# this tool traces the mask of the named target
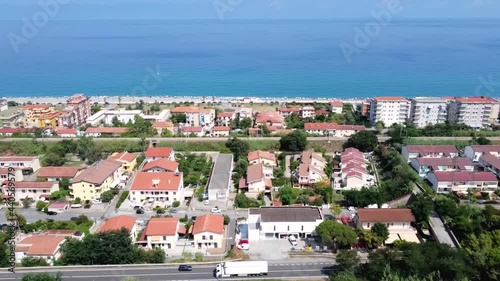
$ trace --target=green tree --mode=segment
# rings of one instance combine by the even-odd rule
[[[382,223],[376,223],[372,226],[371,231],[375,236],[376,236],[380,238],[382,242],[385,242],[389,237],[389,233],[388,229],[386,225]]]
[[[28,208],[30,207],[32,203],[32,199],[27,197],[28,198],[25,198],[22,200],[23,208]]]
[[[63,178],[59,180],[59,186],[60,190],[66,191],[69,190],[70,184],[71,186],[70,179],[68,178]]]
[[[245,130],[252,127],[252,123],[253,123],[251,118],[247,117],[240,119],[237,127],[238,129]]]
[[[354,270],[358,265],[360,261],[360,259],[356,251],[350,250],[341,250],[337,256],[336,257],[336,261],[338,265],[339,270],[342,271],[349,271],[353,272]]]
[[[342,272],[337,272],[331,275],[330,279],[328,280],[333,281],[364,281],[356,276],[353,272],[345,271],[340,271]]]
[[[383,121],[379,121],[375,123],[375,127],[377,132],[380,133],[385,127],[385,125]]]
[[[249,143],[241,140],[235,137],[233,137],[226,142],[226,147],[233,153],[235,161],[236,160],[240,158],[240,156],[246,156],[248,153],[250,148]]]
[[[199,252],[195,253],[195,261],[198,262],[202,262],[204,257],[203,253]]]
[[[100,111],[101,109],[101,107],[99,105],[95,104],[93,106],[92,104],[91,110],[91,114],[94,114]]]
[[[423,194],[418,194],[415,198],[411,204],[411,209],[414,216],[417,222],[421,222],[423,221],[427,222],[432,211],[434,206],[433,202],[431,198]]]
[[[62,275],[59,271],[55,276],[51,275],[48,273],[28,273],[23,276],[21,281],[62,281]]]
[[[54,153],[48,153],[43,157],[42,164],[44,166],[63,166],[66,162],[66,158],[61,156]]]
[[[176,124],[181,123],[186,123],[186,121],[187,119],[185,114],[181,113],[182,114],[172,114],[171,119],[172,123]]]
[[[172,203],[172,207],[175,208],[179,207],[180,206],[180,202],[179,201],[175,201]]]
[[[488,139],[483,136],[479,136],[481,137],[477,138],[476,143],[479,145],[489,145],[491,144],[491,140]]]
[[[344,145],[343,144],[344,149],[351,147],[355,148],[363,152],[369,152],[375,150],[375,149],[378,144],[378,139],[376,135],[376,134],[371,131],[367,130],[363,130],[351,136]]]
[[[152,123],[149,121],[138,115],[134,116],[134,122],[130,124],[127,124],[128,129],[126,134],[125,132],[126,137],[127,136],[134,137],[150,137],[155,135],[156,134],[156,130],[152,127]]]
[[[49,266],[49,263],[45,260],[47,259],[42,258],[28,257],[24,257],[21,261],[21,265],[24,267],[34,267],[45,266]]]
[[[43,210],[43,209],[47,204],[46,202],[42,201],[37,201],[36,206],[37,211],[39,211]]]
[[[330,207],[330,210],[333,215],[340,215],[342,213],[342,209],[339,204],[333,203],[332,203]]]
[[[295,152],[304,151],[307,145],[307,136],[308,135],[303,132],[298,130],[283,136],[283,137],[280,138],[280,150],[284,151],[288,151]]]
[[[77,147],[76,151],[79,158],[86,161],[87,164],[91,164],[102,159],[102,151],[95,143],[92,139],[92,138],[87,137],[83,137],[78,139],[77,143]]]
[[[123,281],[141,281],[137,278],[133,277],[125,277],[125,278],[121,280]]]
[[[224,225],[228,225],[230,222],[230,217],[228,215],[224,215]]]
[[[357,241],[357,235],[355,231],[350,227],[337,222],[332,220],[326,220],[319,224],[316,228],[316,232],[324,243],[336,247],[343,248],[347,248],[356,243]]]
[[[106,191],[102,193],[101,194],[101,198],[99,198],[103,201],[101,202],[109,202],[113,200],[115,194],[116,193],[111,190],[107,190],[109,191]]]

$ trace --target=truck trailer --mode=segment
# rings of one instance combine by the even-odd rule
[[[268,265],[267,261],[248,261],[244,262],[224,262],[216,265],[215,276],[216,278],[229,277],[236,277],[259,276],[267,276],[268,272]]]

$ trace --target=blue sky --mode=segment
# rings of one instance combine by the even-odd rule
[[[41,9],[38,3],[54,1],[68,2],[60,5],[60,11],[55,15],[56,19],[112,19],[123,18],[146,19],[189,19],[198,18],[219,19],[215,6],[216,3],[222,6],[226,3],[233,3],[224,14],[225,19],[261,18],[266,19],[287,19],[292,18],[309,19],[326,18],[331,19],[364,18],[370,17],[370,12],[383,9],[385,1],[399,1],[404,8],[398,17],[403,19],[408,18],[500,18],[500,1],[496,0],[0,0],[0,19],[16,20],[26,17],[30,18]]]

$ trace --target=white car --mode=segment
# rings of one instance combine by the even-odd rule
[[[212,208],[211,213],[221,213],[221,210],[218,208]]]
[[[209,203],[209,200],[205,200],[204,203],[206,205],[210,204]]]
[[[296,247],[297,245],[297,241],[295,236],[294,235],[290,235],[289,237],[289,241],[293,247]]]

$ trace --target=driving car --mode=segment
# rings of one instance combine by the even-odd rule
[[[213,208],[211,210],[212,213],[221,213],[221,211],[217,206]]]
[[[137,211],[136,209],[136,214],[144,214],[144,210],[142,209],[138,209]]]
[[[49,211],[48,210],[47,215],[57,215],[57,212],[53,211]]]
[[[91,205],[86,205],[85,204],[84,209],[90,209],[91,207]]]
[[[180,264],[178,270],[181,271],[192,271],[192,266],[183,264]]]

